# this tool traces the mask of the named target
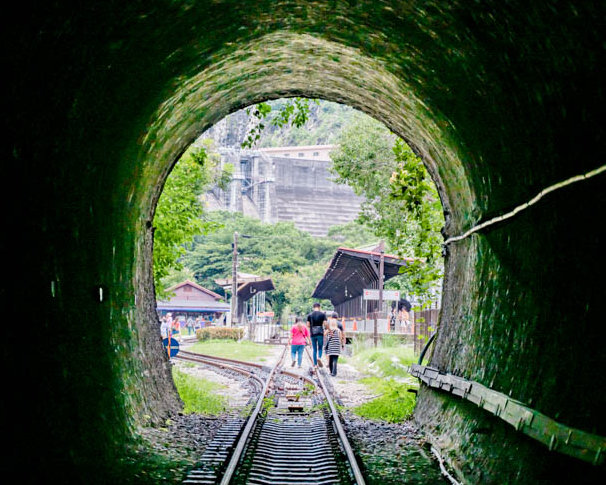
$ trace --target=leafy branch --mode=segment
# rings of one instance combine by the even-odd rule
[[[206,219],[201,195],[210,187],[216,184],[225,187],[229,184],[234,168],[229,165],[221,169],[218,155],[212,151],[210,141],[204,141],[202,146],[191,146],[176,164],[166,182],[157,206],[154,218],[154,278],[157,294],[161,298],[167,296],[160,281],[171,272],[183,270],[180,258],[186,253],[185,244],[191,241],[194,235],[207,234],[218,229],[222,225],[214,220]]]
[[[281,128],[289,124],[293,127],[300,128],[308,121],[310,112],[310,102],[319,103],[319,100],[311,100],[307,98],[290,98],[286,102],[279,110],[273,112],[270,104],[263,102],[247,108],[246,113],[255,118],[257,122],[250,131],[242,144],[243,148],[253,148],[267,126],[271,126]]]
[[[380,123],[364,115],[360,114],[351,126],[342,132],[338,148],[331,153],[337,183],[348,183],[357,194],[366,197],[357,220],[370,229],[378,237],[386,240],[390,248],[400,256],[416,258],[401,268],[402,277],[396,282],[390,282],[422,300],[432,300],[432,290],[442,275],[441,240],[440,229],[444,223],[440,200],[436,189],[424,165],[403,140],[399,139]]]

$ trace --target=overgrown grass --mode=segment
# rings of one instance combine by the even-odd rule
[[[413,412],[416,400],[416,395],[408,391],[410,389],[417,389],[416,385],[396,381],[392,378],[384,378],[371,377],[362,379],[363,383],[373,390],[373,392],[378,392],[379,396],[368,402],[354,408],[355,413],[364,418],[382,420],[389,422],[400,422],[409,418]]]
[[[412,346],[399,345],[397,341],[384,341],[380,347],[374,348],[371,342],[354,343],[354,355],[350,359],[350,363],[363,373],[389,377],[409,377],[407,370],[408,366],[417,361]]]
[[[232,340],[215,339],[211,340],[201,341],[194,343],[189,350],[199,353],[221,357],[231,358],[239,360],[250,361],[262,358],[268,358],[271,354],[271,350],[269,346],[248,341],[243,341],[237,342]]]
[[[385,338],[379,347],[374,348],[372,341],[358,342],[354,344],[353,358],[352,356],[349,363],[368,376],[360,380],[378,397],[353,409],[354,412],[362,417],[393,422],[400,422],[409,418],[413,412],[416,401],[416,395],[408,389],[415,390],[419,387],[416,380],[406,371],[410,365],[418,360],[411,346],[402,345],[397,338]]]
[[[196,377],[177,370],[173,368],[173,378],[179,394],[185,405],[183,411],[185,414],[196,413],[208,415],[217,415],[223,412],[226,408],[226,398],[216,393],[225,387],[205,379]]]

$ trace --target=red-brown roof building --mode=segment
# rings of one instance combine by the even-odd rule
[[[225,303],[222,296],[195,283],[189,280],[187,280],[168,289],[167,291],[175,294],[170,299],[157,301],[157,309],[159,314],[163,315],[167,313],[183,313],[194,316],[223,313],[229,310],[229,304]]]

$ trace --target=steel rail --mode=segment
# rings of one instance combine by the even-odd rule
[[[241,368],[232,366],[221,362],[217,362],[209,359],[196,356],[195,357],[191,356],[178,355],[172,358],[174,358],[192,362],[201,363],[213,366],[220,368],[234,371],[244,375],[247,377],[257,381],[262,387],[264,384],[263,380],[251,372]],[[246,364],[243,361],[242,364]]]
[[[320,373],[316,372],[317,381],[295,373],[280,369],[286,353],[287,346],[285,346],[279,359],[264,382],[256,375],[244,369],[229,364],[234,364],[256,368],[263,368],[263,365],[226,358],[213,356],[185,351],[181,351],[175,358],[188,361],[197,362],[235,371],[254,379],[262,385],[262,390],[253,413],[249,417],[223,475],[220,485],[228,485],[231,481],[244,451],[249,437],[255,426],[268,390],[274,376],[278,373],[303,380],[317,388],[318,383],[328,403],[334,425],[348,460],[357,485],[365,485],[365,481],[361,472],[333,401]],[[306,354],[311,364],[312,359],[308,349],[306,347]]]
[[[355,455],[347,437],[341,422],[341,420],[333,401],[327,388],[319,371],[316,371],[315,374],[325,396],[331,412],[334,424],[353,472],[357,485],[365,485],[365,481],[357,462]],[[306,354],[312,365],[313,365],[313,361],[308,349],[306,347]]]
[[[211,359],[215,361],[235,363],[235,364],[244,365],[261,369],[268,366],[260,364],[237,360],[223,357],[219,357],[206,354],[202,354],[186,351],[180,351],[177,357],[184,355],[190,357],[201,357],[205,359]],[[301,379],[311,385],[315,386],[316,384],[314,380],[302,375],[287,370],[281,369],[277,369],[277,372],[294,378]]]
[[[251,367],[262,368],[265,366],[260,364],[232,359],[223,357],[219,357],[206,354],[202,354],[188,351],[181,350],[177,356],[181,355],[201,357],[207,359],[211,359],[219,361],[229,362],[239,364],[244,364]]]
[[[287,346],[286,345],[279,360],[271,371],[265,382],[255,409],[249,418],[236,447],[233,453],[222,478],[220,485],[228,485],[230,482],[244,450],[246,442],[254,426],[263,405],[264,399],[269,388],[269,386],[276,371],[282,363],[285,355]]]

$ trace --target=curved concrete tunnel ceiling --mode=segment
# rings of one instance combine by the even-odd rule
[[[36,400],[15,402],[15,410],[33,418],[16,438],[22,459],[33,436],[52,447],[33,458],[32,471],[54,470],[69,484],[94,476],[101,483],[137,424],[145,414],[156,420],[180,406],[158,338],[151,273],[152,213],[167,174],[177,158],[198,135],[229,112],[262,100],[287,96],[310,96],[345,103],[377,118],[408,142],[423,158],[436,181],[448,216],[445,233],[451,237],[530,199],[544,187],[604,164],[605,55],[602,29],[604,2],[558,2],[505,2],[327,1],[171,2],[159,1],[104,5],[34,2],[10,30],[13,69],[22,77],[11,86],[12,161],[7,178],[30,188],[31,195],[10,214],[17,231],[9,242],[13,254],[23,254],[22,268],[29,268],[2,289],[18,317],[25,307],[43,320],[31,344],[37,359],[14,367],[21,381],[36,380]],[[595,209],[605,207],[604,175],[551,194],[524,213],[448,246],[441,322],[431,364],[498,390],[567,425],[601,435],[606,434],[602,413],[606,406],[600,308],[603,302],[603,228],[596,225]],[[552,452],[472,405],[445,393],[425,388],[419,393],[416,419],[457,472],[470,483],[568,483],[579,473],[592,477],[601,469]],[[40,298],[33,303],[24,290],[33,281]],[[107,299],[97,299],[101,286]]]

